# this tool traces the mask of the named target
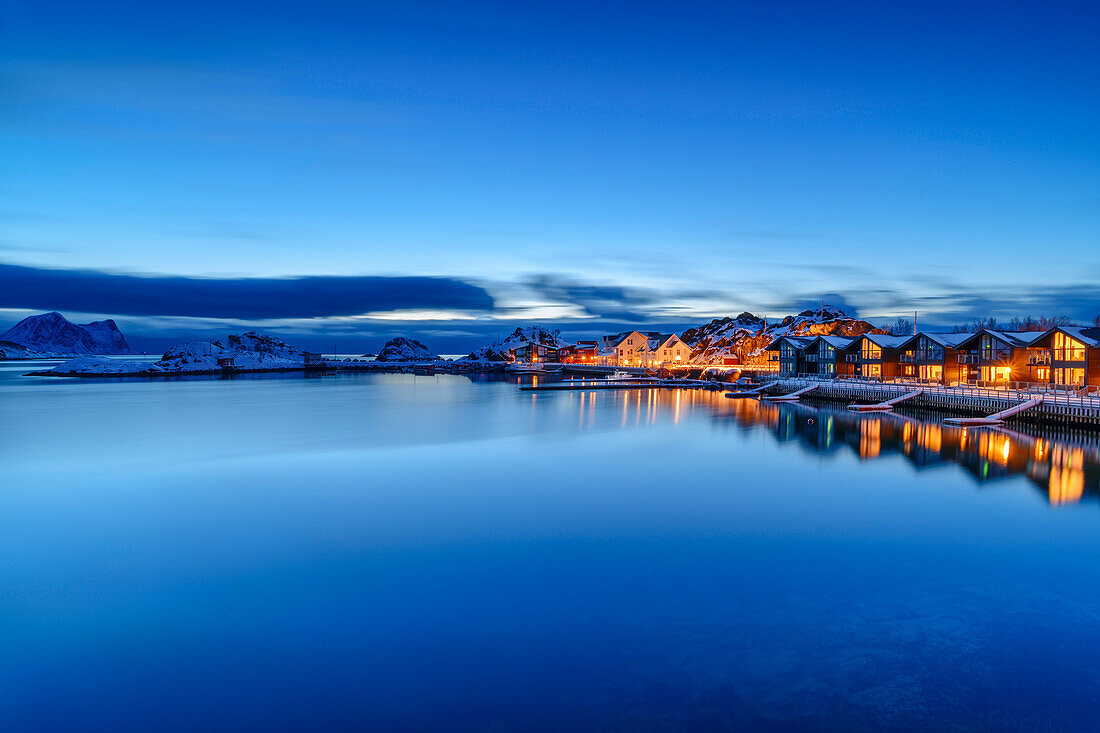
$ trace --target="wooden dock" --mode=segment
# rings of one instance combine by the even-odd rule
[[[923,393],[923,389],[918,389],[878,403],[868,405],[858,404],[850,404],[846,407],[849,410],[860,412],[881,411],[891,411],[896,404],[917,397]]]
[[[1044,397],[1037,397],[1001,411],[984,417],[963,417],[945,418],[944,423],[962,426],[971,426],[1002,425],[1005,419],[1038,406],[1043,402]]]
[[[812,384],[790,393],[784,394],[763,396],[764,400],[775,402],[796,402],[800,396],[813,390],[817,389],[818,385]]]
[[[881,403],[920,389],[922,394],[912,396],[905,404],[918,408],[937,410],[988,419],[995,415],[1000,420],[1006,419],[1100,429],[1100,398],[1057,391],[1035,391],[936,385],[907,382],[879,382],[870,380],[791,378],[778,380],[768,385],[765,391],[780,395],[797,393],[807,386],[814,385],[813,397],[832,401]],[[1041,397],[1041,402],[1032,402]]]

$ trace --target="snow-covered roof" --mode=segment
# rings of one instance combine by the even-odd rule
[[[1058,326],[1051,331],[1060,331],[1085,344],[1085,345],[1094,347],[1100,345],[1100,327],[1064,327]]]
[[[814,341],[820,340],[838,349],[842,349],[848,347],[855,340],[852,338],[829,335],[818,335]]]
[[[968,345],[969,342],[976,339],[983,334],[987,334],[995,338],[1008,345],[1018,347],[1025,347],[1030,345],[1045,334],[1040,331],[1012,332],[1002,331],[988,329],[981,329],[959,343],[958,346]]]
[[[942,333],[919,331],[918,333],[907,338],[901,345],[903,347],[907,346],[918,339],[923,336],[943,347],[950,348],[954,348],[974,334],[969,333]]]
[[[898,348],[912,336],[902,336],[883,334],[865,334],[854,339],[852,343],[855,344],[862,338],[866,338],[881,348]]]
[[[804,349],[814,341],[816,337],[799,337],[787,335],[783,335],[776,339],[766,347],[766,351],[775,351],[779,350],[782,342],[785,341],[790,342],[792,346],[800,350]]]

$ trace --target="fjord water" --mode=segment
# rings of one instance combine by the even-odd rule
[[[515,383],[455,376],[367,375],[142,381],[51,380],[20,377],[29,365],[8,363],[0,374],[0,449],[5,487],[0,494],[0,705],[7,730],[233,729],[510,730],[1094,730],[1100,707],[1100,537],[1095,436],[944,430],[934,416],[858,416],[819,406],[771,406],[693,391],[519,392]]]

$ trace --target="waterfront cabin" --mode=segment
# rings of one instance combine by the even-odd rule
[[[958,344],[959,383],[977,386],[1001,386],[1013,382],[1049,383],[1051,379],[1049,357],[1044,351],[1033,347],[1034,342],[1043,336],[1043,332],[1010,332],[982,329]]]
[[[838,372],[843,375],[864,378],[885,380],[894,378],[900,375],[900,346],[911,337],[882,334],[865,334],[852,340],[851,344],[844,350],[844,361],[838,363]]]
[[[512,363],[555,363],[559,362],[561,357],[559,348],[531,341],[527,341],[515,347],[509,351]]]
[[[809,345],[804,349],[803,358],[807,365],[807,372],[826,377],[835,377],[838,373],[838,362],[844,364],[844,351],[851,346],[853,339],[845,337],[828,335],[820,335],[813,339]]]
[[[808,371],[807,363],[804,359],[804,351],[814,341],[813,337],[798,337],[785,335],[777,339],[767,346],[765,350],[768,354],[770,362],[779,361],[779,373],[784,376],[794,376]]]
[[[686,364],[691,359],[691,348],[674,334],[658,334],[648,339],[646,351],[640,357],[645,366],[658,366],[664,364]]]
[[[597,359],[600,355],[601,350],[599,341],[593,340],[578,340],[576,344],[562,350],[561,356],[562,362],[583,363],[596,363]]]
[[[899,358],[901,378],[950,385],[959,382],[960,366],[957,357],[959,344],[974,335],[970,333],[937,333],[921,331],[907,339],[898,347],[901,352]]]
[[[649,339],[657,334],[646,334],[635,330],[623,332],[603,337],[603,345],[605,350],[609,355],[616,366],[642,366],[642,356],[648,348]]]
[[[1100,385],[1100,327],[1066,327],[1058,326],[1047,331],[1030,343],[1029,360],[1050,364],[1050,384],[1068,389],[1078,389],[1082,387]]]

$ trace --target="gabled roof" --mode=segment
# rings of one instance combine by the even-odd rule
[[[778,351],[782,342],[785,341],[790,342],[793,347],[799,350],[803,350],[814,341],[814,337],[800,337],[784,335],[775,340],[765,348],[766,351]]]
[[[860,340],[865,338],[881,348],[898,348],[912,336],[903,336],[884,334],[872,334],[868,333],[855,338],[852,342],[852,346],[858,344]]]
[[[1042,332],[1035,331],[1017,332],[1000,331],[989,329],[981,329],[959,343],[958,346],[969,346],[971,341],[975,340],[981,335],[986,334],[1006,344],[1016,347],[1025,347],[1030,345],[1045,334]]]
[[[1100,346],[1100,327],[1056,327],[1051,331],[1060,331],[1074,338],[1088,346]]]
[[[907,347],[922,336],[926,337],[941,346],[948,348],[954,348],[967,339],[974,335],[968,332],[960,333],[942,333],[918,331],[918,333],[907,338],[898,348],[903,348]]]
[[[1100,346],[1100,327],[1083,327],[1055,326],[1033,338],[1029,345],[1046,347],[1050,346],[1053,335],[1057,332],[1061,332],[1089,347],[1095,347]]]
[[[674,334],[659,334],[659,335],[651,339],[649,345],[651,350],[659,349],[667,346],[671,340],[680,341],[679,337]]]
[[[618,346],[628,337],[636,333],[644,337],[647,335],[635,330],[629,330],[627,331],[621,332],[603,337],[603,341],[607,346],[614,347]]]
[[[854,340],[853,338],[830,335],[819,335],[813,341],[822,341],[838,349],[843,349],[849,346]]]

